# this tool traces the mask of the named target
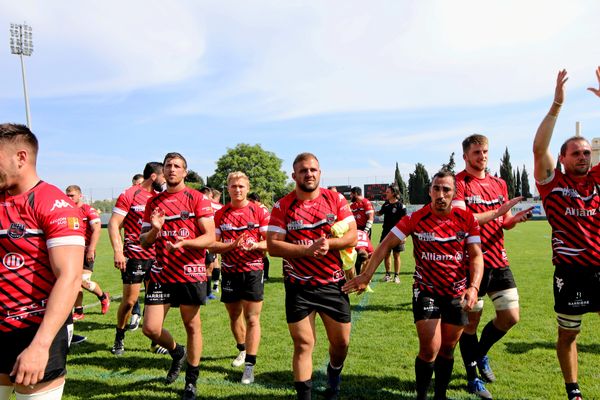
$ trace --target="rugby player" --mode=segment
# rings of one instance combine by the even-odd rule
[[[0,376],[0,400],[8,400],[15,389],[16,399],[55,400],[61,399],[65,381],[67,352],[72,331],[71,310],[81,285],[85,243],[85,228],[78,208],[60,189],[41,180],[37,175],[36,164],[38,141],[34,134],[24,125],[10,124],[0,124],[0,261]]]
[[[231,201],[215,213],[216,241],[211,248],[211,252],[222,254],[222,285],[221,300],[225,305],[229,315],[231,329],[239,354],[232,362],[232,366],[237,367],[246,364],[241,381],[242,385],[254,382],[254,369],[261,336],[260,315],[262,309],[264,293],[263,272],[263,257],[266,246],[265,238],[269,220],[269,212],[247,198],[250,185],[249,179],[242,171],[228,173],[227,186]]]
[[[301,153],[294,160],[292,177],[296,184],[295,190],[278,201],[273,207],[267,235],[267,247],[271,256],[282,257],[286,297],[286,318],[294,346],[292,366],[298,400],[311,399],[312,354],[316,340],[315,319],[317,312],[322,320],[328,337],[330,358],[327,368],[327,382],[326,399],[336,399],[340,390],[341,372],[349,345],[351,325],[351,316],[348,296],[340,291],[345,279],[339,250],[357,245],[356,223],[347,202],[341,194],[319,187],[321,171],[316,156],[310,153]],[[350,227],[340,239],[331,237],[331,226],[338,221],[345,221]]]
[[[356,221],[357,229],[364,231],[370,236],[370,232],[374,221],[374,210],[371,202],[362,196],[362,191],[360,187],[352,187],[350,193],[350,201],[351,199],[350,207]]]
[[[455,189],[455,177],[450,171],[440,171],[434,175],[429,192],[431,203],[401,220],[377,247],[364,271],[357,277],[345,284],[343,288],[345,292],[364,291],[375,271],[387,253],[408,237],[412,236],[416,266],[413,287],[413,314],[419,340],[419,352],[415,362],[417,400],[427,399],[427,392],[435,372],[435,399],[446,399],[446,392],[451,378],[454,360],[454,349],[467,322],[467,312],[477,303],[477,294],[483,271],[483,259],[480,246],[479,225],[470,211],[451,207]],[[468,258],[468,269],[464,266]],[[468,280],[467,269],[470,276]]]
[[[81,287],[96,295],[101,304],[101,314],[107,314],[110,304],[110,296],[108,292],[104,292],[98,283],[91,280],[96,254],[96,249],[101,233],[101,221],[98,212],[91,206],[83,202],[81,188],[76,185],[71,185],[66,188],[65,193],[77,206],[81,213],[81,220],[85,227],[85,243],[86,245]],[[80,289],[76,301],[73,316],[73,320],[75,321],[84,319],[83,298],[83,293]]]
[[[143,323],[143,332],[150,339],[169,350],[172,360],[171,366],[167,374],[166,383],[173,383],[177,378],[186,359],[187,363],[183,399],[189,400],[196,399],[196,386],[202,349],[202,337],[200,313],[200,306],[206,303],[206,291],[207,273],[205,263],[205,249],[211,246],[215,240],[214,214],[209,200],[199,192],[186,187],[184,181],[187,174],[187,162],[180,153],[169,153],[164,157],[163,170],[167,185],[166,191],[158,194],[148,201],[145,211],[140,239],[142,247],[147,249],[154,244],[156,252],[156,265],[151,268],[150,280],[145,296],[145,313]],[[171,307],[179,307],[181,317],[187,335],[187,348],[176,342],[171,334],[164,327],[164,320]]]
[[[549,148],[557,118],[564,102],[564,87],[568,77],[565,69],[557,74],[554,98],[552,105],[538,128],[533,144],[534,162],[534,176],[552,232],[552,240],[554,272],[554,309],[557,315],[558,328],[557,355],[563,376],[568,400],[582,400],[583,396],[578,384],[578,360],[577,337],[581,329],[583,315],[590,312],[598,313],[600,309],[600,212],[600,195],[598,189],[600,182],[600,166],[591,167],[592,146],[585,138],[578,136],[570,137],[562,144],[558,160],[564,168],[564,173],[557,167]],[[600,88],[589,88],[596,96],[600,97]],[[600,66],[595,72],[600,86]]]
[[[469,313],[469,323],[465,328],[460,340],[460,348],[467,375],[467,391],[489,400],[491,396],[483,382],[494,382],[496,378],[491,368],[487,354],[491,347],[503,337],[519,320],[519,298],[516,284],[508,260],[504,246],[504,230],[512,229],[518,223],[527,221],[533,207],[522,210],[513,216],[510,209],[523,199],[520,196],[509,201],[507,186],[505,181],[487,172],[488,154],[488,138],[479,134],[473,134],[463,140],[462,144],[465,169],[456,176],[456,191],[453,206],[471,211],[479,223],[481,230],[481,244],[484,260],[484,274],[478,295],[478,302]],[[483,310],[484,298],[486,293],[492,301],[495,309],[495,317],[486,324],[478,341],[477,330]],[[482,379],[477,375],[478,368]]]
[[[268,255],[265,250],[263,254],[263,281],[266,282],[269,280],[269,276],[270,262]],[[270,215],[269,209],[261,202],[261,198],[257,193],[253,192],[248,194],[248,200],[256,204],[266,211]]]
[[[394,185],[390,185],[386,188],[385,195],[385,202],[377,213],[379,216],[383,215],[384,219],[380,241],[381,243],[394,226],[398,223],[402,217],[406,215],[406,208],[400,200],[400,193],[398,187]],[[396,247],[395,247],[388,252],[384,259],[385,274],[384,281],[388,283],[392,279],[390,274],[391,270],[391,258],[393,253],[394,275],[394,282],[398,284],[400,283],[400,279],[399,274],[401,265],[400,252],[404,251],[406,246],[402,243]]]
[[[139,237],[142,227],[142,222],[147,202],[157,193],[162,192],[162,187],[165,181],[161,162],[150,162],[145,165],[143,173],[144,180],[141,184],[132,186],[119,195],[108,224],[108,232],[114,255],[114,265],[121,273],[123,296],[117,312],[117,319],[114,345],[110,352],[116,355],[122,355],[125,350],[124,343],[125,333],[128,328],[128,320],[131,314],[131,322],[129,326],[136,328],[139,323],[140,313],[136,308],[142,283],[146,283],[149,277],[150,269],[155,260],[155,251],[153,247],[146,249],[141,248]],[[166,350],[152,342],[151,351],[165,355]],[[124,232],[124,237],[121,236],[121,228]]]

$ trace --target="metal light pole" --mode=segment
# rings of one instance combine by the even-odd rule
[[[23,85],[26,111],[27,126],[31,129],[31,124],[29,102],[27,86],[25,65],[23,56],[30,56],[33,52],[32,29],[31,27],[25,24],[16,24],[10,23],[10,45],[12,54],[19,55],[21,64]]]

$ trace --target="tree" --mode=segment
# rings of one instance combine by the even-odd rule
[[[409,200],[408,190],[407,186],[402,177],[399,170],[398,162],[396,162],[395,177],[395,185],[399,188],[400,194],[400,199],[403,204],[408,204]]]
[[[293,185],[287,183],[286,173],[281,170],[282,164],[282,160],[275,155],[275,153],[264,150],[259,144],[253,145],[242,143],[232,148],[228,148],[226,153],[217,162],[217,167],[214,174],[208,178],[207,182],[208,186],[223,190],[226,186],[226,178],[229,173],[235,171],[242,171],[249,177],[251,185],[250,190],[259,194],[263,203],[269,206],[272,205],[274,199],[278,199],[287,193]]]
[[[522,193],[521,188],[522,190],[521,183],[521,175],[519,171],[519,170],[518,166],[514,176],[515,186],[515,196],[517,197],[522,195]]]
[[[429,175],[423,164],[417,162],[414,173],[409,174],[409,185],[408,183],[409,199],[411,204],[426,204],[430,201],[429,190],[430,182]]]
[[[505,152],[501,160],[500,169],[500,177],[505,180],[508,188],[508,194],[511,199],[515,196],[515,184],[509,152],[506,146]]]
[[[199,186],[204,186],[204,181],[202,177],[196,172],[190,169],[189,169],[186,177],[185,178],[185,182],[199,183],[201,185]]]
[[[116,199],[107,199],[103,200],[97,200],[93,201],[90,205],[94,208],[100,213],[111,213],[114,206],[116,202]]]
[[[521,191],[522,195],[526,198],[532,198],[533,196],[531,192],[530,193],[529,179],[528,174],[525,168],[524,164],[523,167],[521,174]]]
[[[449,159],[448,163],[442,164],[442,168],[441,169],[447,170],[453,173],[454,175],[455,171],[455,166],[456,166],[454,158],[455,152],[452,152],[449,158]]]

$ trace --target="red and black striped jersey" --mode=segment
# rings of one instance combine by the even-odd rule
[[[100,217],[98,213],[94,208],[87,204],[83,204],[83,205],[79,207],[81,213],[81,217],[83,222],[83,226],[85,227],[85,243],[86,247],[90,245],[91,237],[93,232],[92,225],[96,223],[100,223],[101,221]]]
[[[367,233],[361,230],[358,230],[357,233],[358,239],[356,247],[355,246],[356,250],[364,249],[366,250],[368,254],[372,254],[374,250],[373,246]]]
[[[178,192],[173,193],[165,192],[159,193],[147,202],[142,228],[151,228],[150,219],[153,210],[159,208],[164,211],[165,221],[154,244],[156,251],[156,264],[152,267],[150,276],[152,281],[162,283],[184,283],[203,282],[207,280],[205,261],[205,249],[192,249],[182,248],[170,253],[166,247],[166,242],[176,242],[177,238],[190,239],[195,239],[203,234],[197,221],[200,218],[213,218],[214,214],[209,200],[201,193],[196,190],[186,188]]]
[[[563,174],[560,170],[555,170],[552,176],[542,182],[536,182],[538,190],[541,196],[547,219],[552,228],[553,265],[600,266],[600,166],[598,165],[591,169],[588,175],[579,179]]]
[[[134,185],[123,192],[118,198],[112,212],[124,217],[123,223],[124,237],[123,249],[125,257],[133,259],[146,260],[155,258],[155,250],[153,246],[148,249],[143,249],[140,244],[139,238],[146,205],[149,199],[153,197],[155,193],[154,191],[147,192],[141,185]]]
[[[474,214],[495,210],[509,200],[506,182],[503,179],[492,176],[486,173],[485,177],[480,179],[470,174],[464,170],[456,175],[456,188],[453,206],[457,206],[462,208],[466,208]],[[502,268],[509,265],[508,259],[504,245],[504,215],[479,226],[480,228],[481,244],[484,260],[484,268]]]
[[[325,189],[319,188],[320,194],[313,200],[302,201],[298,199],[294,190],[276,203],[272,210],[268,231],[285,234],[285,241],[296,244],[310,245],[316,240],[324,236],[331,237],[331,226],[338,221],[354,222],[354,218],[346,200],[342,194]],[[329,250],[323,258],[308,257],[283,259],[283,266],[284,278],[289,282],[301,285],[321,286],[337,282],[344,279],[342,264],[338,250]]]
[[[415,263],[414,284],[415,288],[446,296],[456,297],[462,294],[466,289],[468,265],[466,265],[467,245],[481,242],[478,222],[470,211],[454,207],[448,216],[440,217],[434,214],[429,204],[407,216],[403,217],[390,232],[402,240],[411,235],[413,242]]]
[[[365,229],[368,218],[368,214],[374,214],[374,209],[371,202],[367,198],[362,198],[361,200],[354,202],[350,202],[350,208],[356,221],[357,225],[357,229],[361,230]]]
[[[56,281],[49,258],[49,249],[54,247],[68,245],[84,246],[84,227],[78,207],[58,188],[41,180],[35,187],[23,194],[12,196],[4,192],[0,192],[0,258],[2,262],[0,269],[0,332],[8,332],[41,324],[49,295]],[[78,265],[84,265],[82,257]]]
[[[241,235],[246,236],[242,240],[248,245],[262,241],[265,237],[269,222],[269,213],[259,205],[249,202],[246,206],[239,208],[234,207],[229,203],[215,213],[215,223],[217,240],[227,243],[233,242]],[[240,248],[237,248],[222,254],[222,261],[221,265],[224,272],[247,272],[255,270],[262,270],[264,266],[263,261],[264,253],[260,250],[246,251]]]
[[[218,202],[210,201],[211,205],[212,209],[213,207],[213,212],[216,213],[216,212],[224,207],[224,205]]]

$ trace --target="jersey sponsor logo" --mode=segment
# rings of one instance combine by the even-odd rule
[[[422,260],[431,261],[450,261],[454,260],[454,256],[446,254],[440,254],[429,252],[422,252],[421,257]]]
[[[138,212],[144,212],[145,210],[145,205],[134,205],[129,208],[133,211]]]
[[[228,231],[233,230],[233,225],[231,224],[221,224],[220,227],[221,230],[224,231]]]
[[[180,213],[181,220],[184,221],[188,219],[189,219],[190,215],[189,211],[185,210],[182,210]]]
[[[456,261],[461,262],[463,259],[463,252],[460,252],[460,251],[456,253],[454,257],[455,257]]]
[[[206,266],[202,264],[188,264],[183,266],[184,272],[185,275],[192,276],[201,276],[206,275]]]
[[[166,237],[181,237],[185,238],[190,236],[190,231],[186,228],[181,228],[181,229],[173,231],[169,231],[165,230],[161,231],[161,236]]]
[[[68,207],[73,208],[73,206],[63,199],[56,199],[50,211],[53,211],[58,208],[59,209]]]
[[[10,252],[12,253],[7,253],[3,258],[2,262],[5,267],[10,270],[16,270],[20,268],[25,265],[25,260],[24,256],[18,253],[16,253]]]
[[[415,232],[415,234],[420,241],[426,241],[431,242],[436,241],[436,237],[434,232]]]
[[[287,224],[287,230],[289,231],[298,230],[302,229],[303,225],[303,220],[299,220],[295,221],[291,221],[291,222]]]
[[[67,220],[68,227],[71,229],[76,230],[80,228],[79,219],[76,217],[68,217]]]
[[[597,210],[595,209],[583,209],[567,207],[566,206],[564,215],[567,216],[573,216],[582,217],[595,216]]]
[[[22,238],[25,234],[26,231],[24,223],[11,223],[8,230],[7,231],[8,236],[12,239],[18,239]]]
[[[67,218],[65,217],[62,217],[55,219],[50,222],[50,225],[63,225],[67,224]]]
[[[337,271],[334,271],[332,277],[334,281],[338,281],[344,279],[344,275],[343,271],[339,270],[335,270]]]
[[[296,244],[309,246],[313,244],[315,242],[311,239],[302,239],[298,240],[294,240],[293,243]]]
[[[563,197],[579,198],[580,196],[578,192],[574,189],[566,187],[567,188],[558,188],[558,189],[561,193]]]
[[[564,285],[564,282],[562,278],[556,277],[555,280],[555,284],[559,292],[561,291]]]
[[[258,227],[258,224],[257,224],[253,222],[248,222],[247,225],[248,229],[253,229]]]

